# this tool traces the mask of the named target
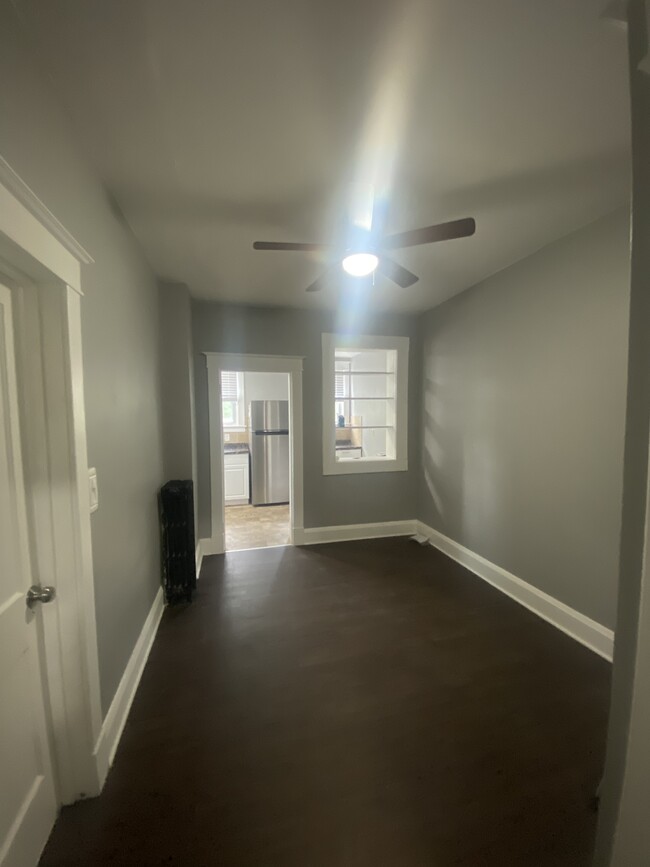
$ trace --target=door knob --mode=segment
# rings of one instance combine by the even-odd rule
[[[33,585],[28,589],[26,596],[26,604],[31,610],[37,602],[46,603],[50,602],[56,597],[56,591],[54,587],[48,586],[43,587],[39,585]]]

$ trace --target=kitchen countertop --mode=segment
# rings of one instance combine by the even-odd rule
[[[246,443],[224,443],[224,454],[249,454],[249,445]]]

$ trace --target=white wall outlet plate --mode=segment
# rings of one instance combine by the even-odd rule
[[[90,506],[90,513],[97,511],[99,503],[98,502],[98,491],[97,472],[96,468],[92,467],[89,470],[89,484]]]
[[[230,434],[228,433],[224,433],[224,440],[225,442],[229,442],[230,440]]]

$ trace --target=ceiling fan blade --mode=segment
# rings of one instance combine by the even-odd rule
[[[326,286],[328,278],[336,266],[334,266],[329,268],[322,274],[311,284],[307,287],[305,291],[311,293],[320,291]]]
[[[388,236],[382,239],[381,244],[382,249],[393,249],[426,244],[434,242],[472,236],[475,231],[476,225],[473,217],[460,219]]]
[[[419,278],[411,272],[391,259],[384,256],[380,256],[377,270],[382,274],[394,282],[402,288],[407,288],[417,282]]]
[[[253,242],[253,249],[257,250],[278,251],[292,251],[315,252],[327,251],[331,249],[330,245],[313,243],[276,242],[258,241]]]

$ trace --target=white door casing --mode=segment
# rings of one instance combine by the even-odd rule
[[[37,616],[36,623],[57,802],[67,803],[100,793],[108,768],[98,751],[102,729],[91,541],[81,333],[81,265],[92,266],[92,258],[0,155],[0,280],[11,287],[25,494],[32,574],[38,583],[56,585],[58,600]]]
[[[56,817],[57,804],[46,724],[42,676],[39,663],[37,621],[42,615],[39,602],[31,612],[26,603],[26,594],[32,582],[22,463],[15,367],[11,291],[0,283],[0,694],[2,698],[0,707],[0,866],[8,867],[36,864]]]

